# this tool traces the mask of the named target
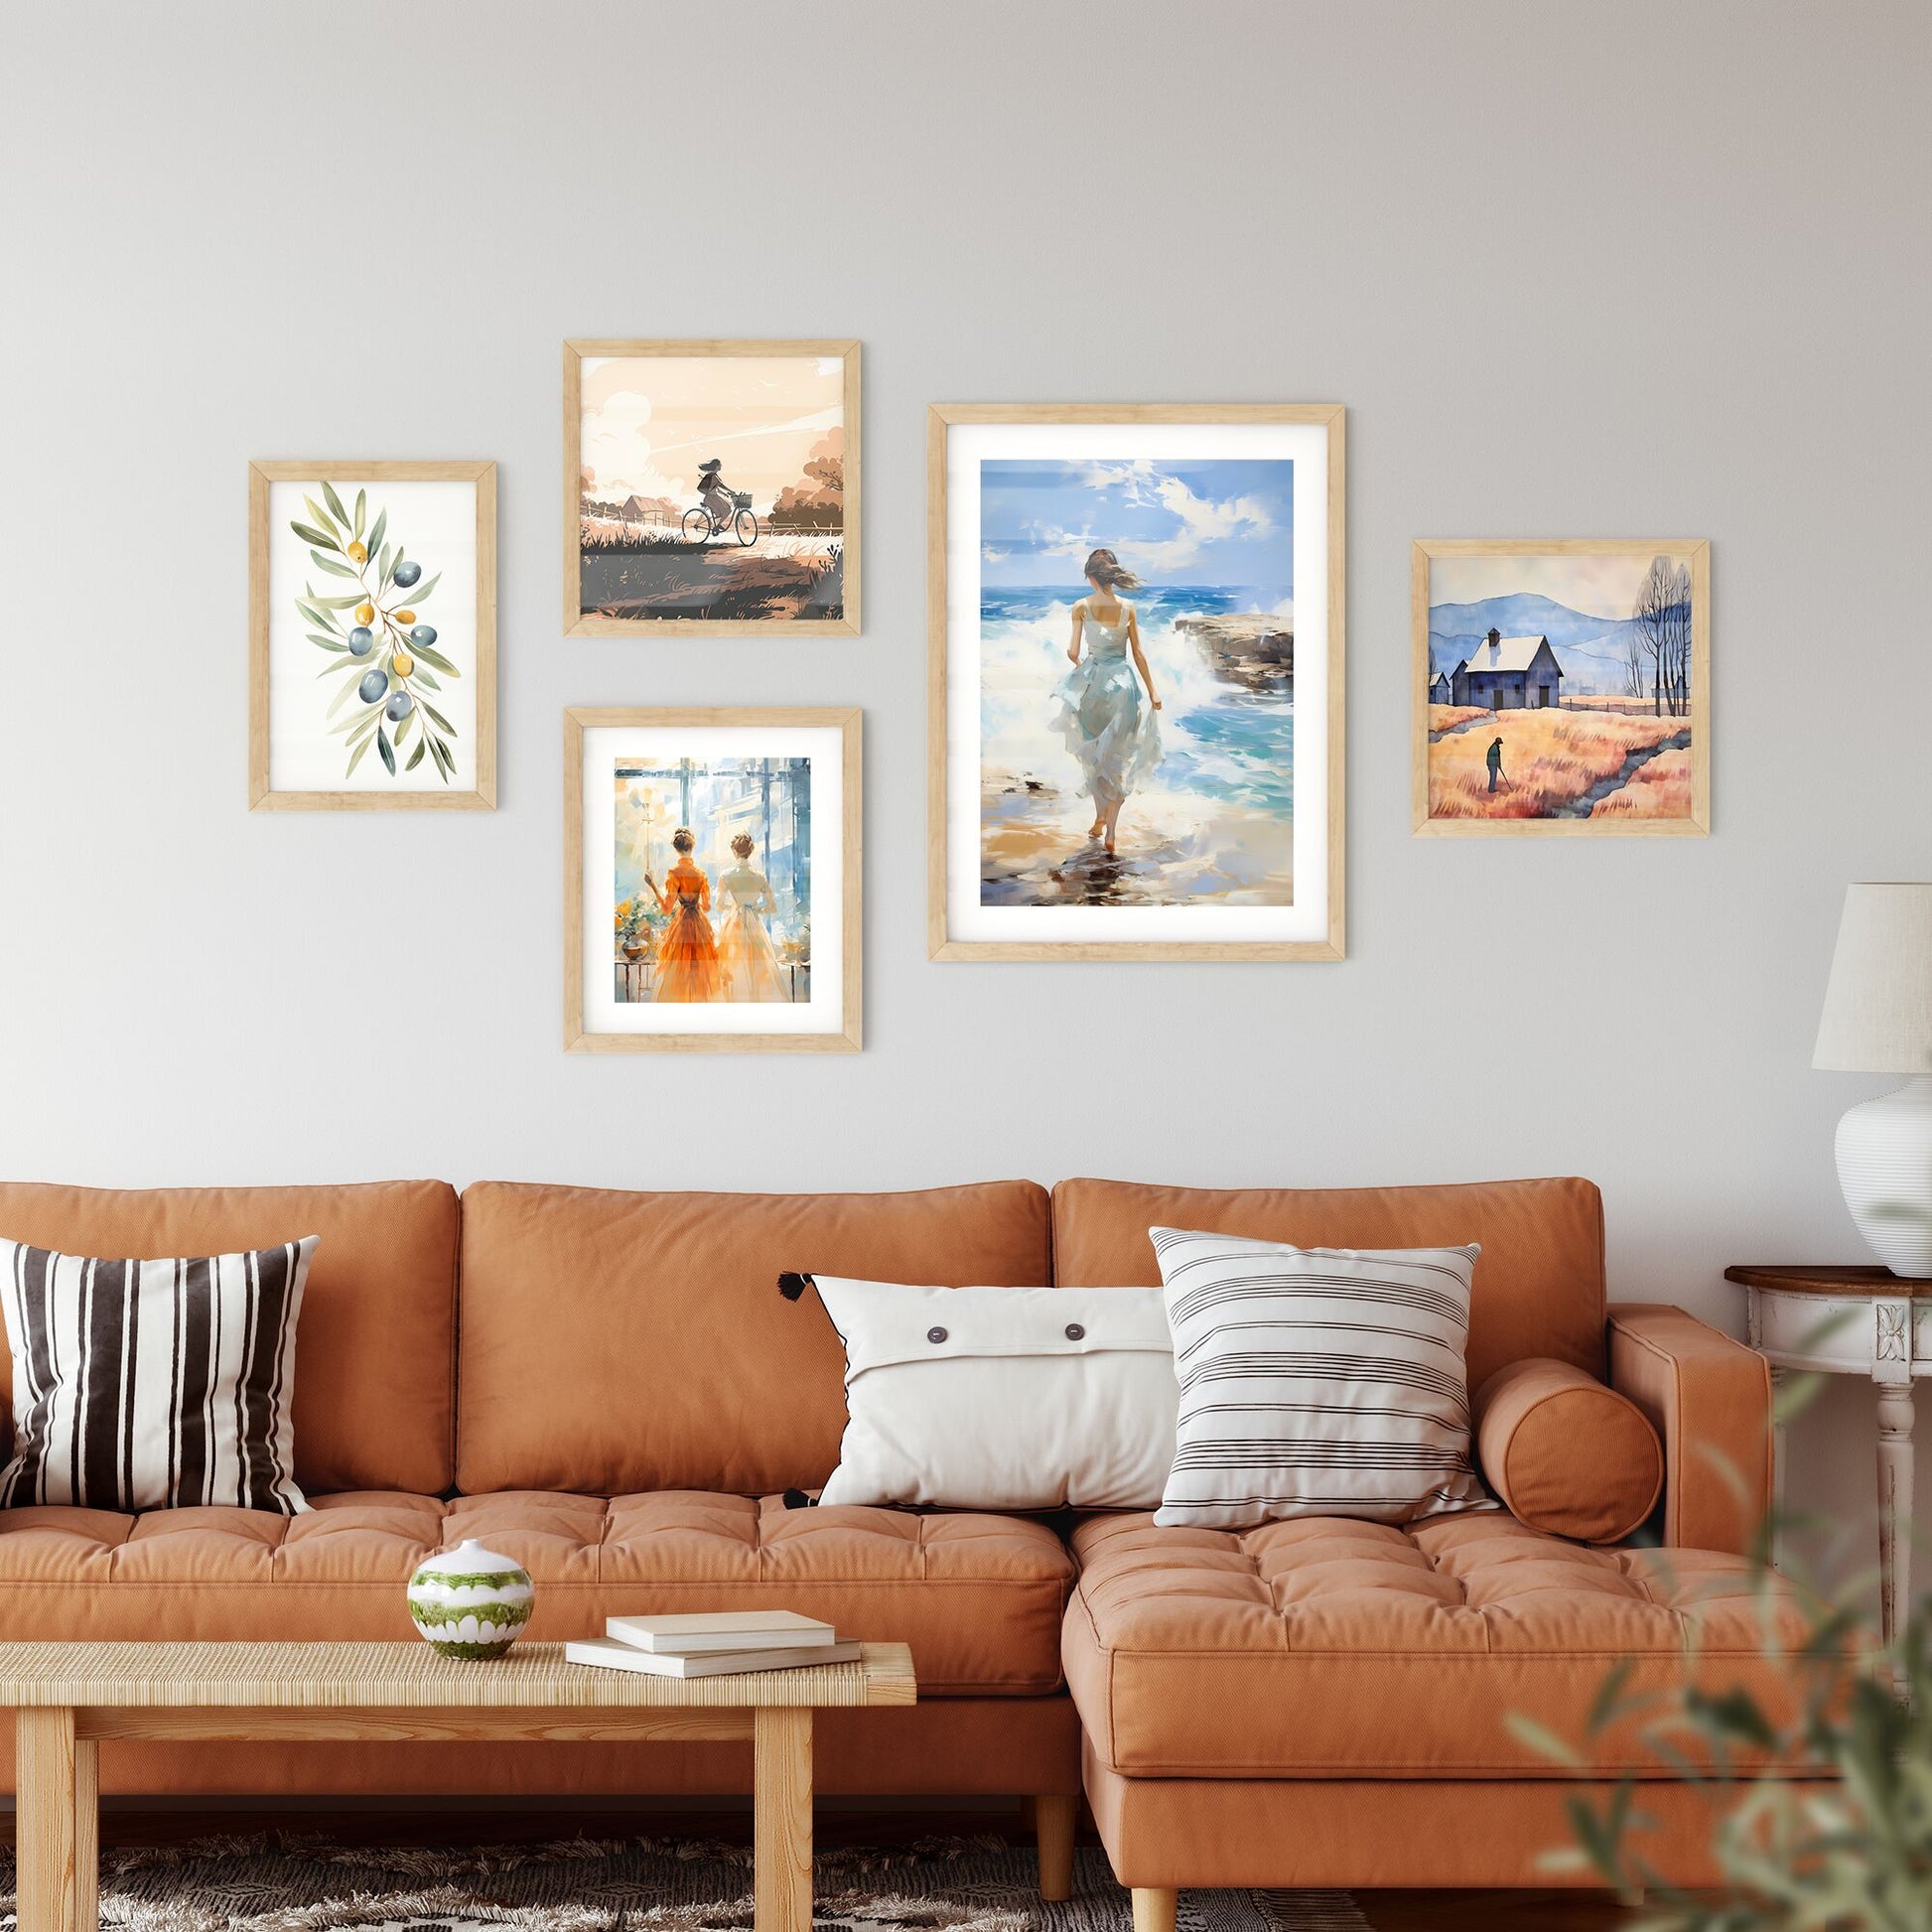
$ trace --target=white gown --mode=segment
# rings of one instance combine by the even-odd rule
[[[1136,673],[1129,650],[1130,608],[1123,603],[1118,625],[1106,626],[1089,614],[1083,621],[1083,657],[1057,685],[1051,723],[1082,766],[1085,789],[1100,810],[1106,810],[1144,784],[1162,758],[1158,719]]]

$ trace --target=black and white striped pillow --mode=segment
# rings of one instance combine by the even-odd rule
[[[125,1512],[164,1507],[217,1504],[297,1515],[310,1509],[295,1482],[291,1410],[297,1321],[317,1236],[280,1246],[199,1259],[108,1260],[71,1256],[0,1239],[0,1294],[13,1363],[14,1454],[0,1477],[0,1505],[65,1504]]]
[[[1475,1245],[1395,1251],[1307,1249],[1222,1235],[1151,1228],[1163,1276],[1180,1393],[1176,1453],[1155,1521],[1162,1525],[1238,1529],[1296,1516],[1340,1515],[1394,1523],[1490,1504],[1473,1471],[1464,1361]]]

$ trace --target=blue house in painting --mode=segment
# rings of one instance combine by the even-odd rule
[[[1555,708],[1560,703],[1562,671],[1546,635],[1504,637],[1493,627],[1472,655],[1458,663],[1451,677],[1452,703],[1498,710],[1514,708]]]

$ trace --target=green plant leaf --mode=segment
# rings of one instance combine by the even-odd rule
[[[330,516],[314,499],[305,493],[304,501],[313,523],[331,536],[336,536],[340,534],[334,521]]]
[[[346,526],[349,521],[349,517],[332,483],[325,480],[321,484],[327,505],[338,521]]]
[[[429,742],[426,737],[419,740],[415,750],[408,760],[405,769],[412,770],[420,763],[425,755]]]
[[[371,740],[365,739],[353,752],[348,760],[345,777],[352,776],[357,766],[367,752]]]
[[[352,537],[359,540],[363,531],[366,502],[366,490],[358,487],[353,520]]]
[[[382,546],[387,524],[387,507],[379,511],[374,524],[368,535],[366,547],[371,555],[377,554]]]
[[[342,546],[331,536],[315,526],[292,520],[290,528],[306,542],[333,550],[341,551]]]
[[[425,583],[412,588],[408,594],[410,604],[419,608],[439,584],[442,573],[438,572]]]
[[[349,609],[365,601],[363,595],[358,592],[349,594],[327,597],[317,597],[310,600],[324,610],[335,611]]]
[[[396,763],[393,747],[385,730],[379,727],[374,738],[383,762],[392,777],[396,774]]]
[[[441,686],[434,676],[419,666],[413,674],[410,682],[427,689],[441,691]]]
[[[394,744],[399,751],[418,722],[416,712],[412,709],[400,722],[394,734]]]
[[[325,713],[325,722],[335,717],[357,687],[354,682],[345,682],[338,692]],[[334,730],[346,730],[354,723],[352,718]]]
[[[461,676],[460,671],[450,659],[432,646],[412,644],[411,649],[414,656],[453,677]]]
[[[345,564],[336,562],[325,556],[319,551],[312,549],[311,555],[318,568],[328,573],[354,581],[357,575],[354,569]]]
[[[348,647],[345,642],[314,633],[308,633],[307,640],[328,652],[335,653],[348,653]]]
[[[379,589],[385,593],[393,582],[395,570],[402,558],[402,551],[397,547],[390,552],[383,567]]]
[[[433,707],[422,701],[423,708],[433,722],[452,738],[457,735],[456,728]]]
[[[312,596],[307,599],[298,598],[293,601],[299,614],[306,621],[339,636],[341,628]]]

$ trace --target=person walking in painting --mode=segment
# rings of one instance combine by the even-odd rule
[[[721,984],[718,947],[707,913],[712,898],[708,879],[690,858],[696,841],[690,829],[681,827],[673,833],[672,846],[678,856],[662,889],[646,870],[644,880],[670,921],[657,944],[659,975],[655,999],[659,1003],[704,1003],[720,998]]]
[[[1112,549],[1098,548],[1089,555],[1084,573],[1093,595],[1074,604],[1068,656],[1075,668],[1058,685],[1052,724],[1080,763],[1096,814],[1088,840],[1103,840],[1107,855],[1115,854],[1120,811],[1127,795],[1143,783],[1163,757],[1156,713],[1161,712],[1142,647],[1135,609],[1120,594],[1142,587],[1134,573],[1121,565]]]
[[[736,1002],[782,1002],[788,998],[779,962],[764,921],[778,909],[765,876],[751,864],[756,847],[750,835],[738,834],[731,842],[738,863],[720,877],[719,899],[723,914],[718,933],[718,953],[724,998]]]
[[[1486,759],[1488,774],[1488,791],[1493,794],[1500,788],[1511,788],[1502,768],[1504,741],[1500,735],[1492,741],[1487,750]]]

